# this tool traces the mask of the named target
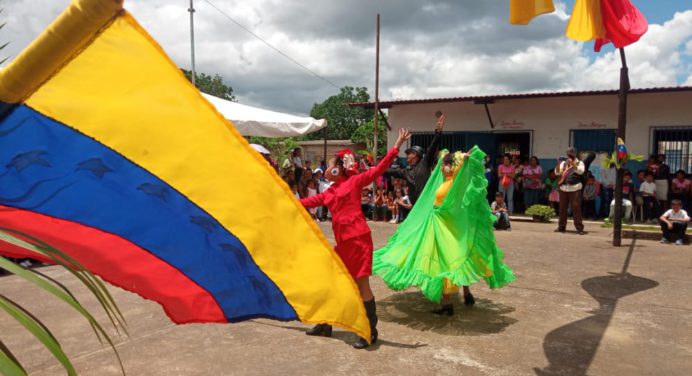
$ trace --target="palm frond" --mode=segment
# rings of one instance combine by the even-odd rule
[[[23,248],[41,255],[50,259],[67,270],[84,284],[98,300],[116,330],[120,327],[127,334],[126,323],[124,318],[104,284],[78,262],[63,252],[32,236],[6,228],[0,228],[0,240]],[[53,279],[35,271],[24,268],[4,258],[0,258],[0,267],[20,277],[44,290],[66,303],[83,316],[91,326],[99,340],[104,339],[113,350],[123,373],[125,373],[121,358],[110,337],[96,319],[81,304],[67,288]],[[5,298],[2,307],[6,311],[40,340],[44,346],[50,350],[70,375],[71,364],[63,358],[56,340],[45,327],[40,325],[40,321]],[[5,361],[10,362],[13,357],[2,351]],[[16,362],[16,366],[21,368],[20,364]]]

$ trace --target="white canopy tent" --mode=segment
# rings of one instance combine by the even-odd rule
[[[249,106],[226,100],[210,95],[202,93],[205,98],[211,102],[222,115],[233,123],[238,131],[244,136],[259,136],[276,138],[281,137],[289,137],[302,135],[314,132],[324,128],[328,122],[324,119],[317,120],[311,117],[301,117],[272,111]]]

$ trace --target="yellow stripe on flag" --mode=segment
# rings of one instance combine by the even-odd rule
[[[589,41],[597,38],[601,38],[605,36],[605,31],[602,19],[600,0],[576,0],[566,32],[566,35],[570,38],[577,41]]]
[[[510,24],[518,24],[525,25],[529,24],[532,19],[542,14],[554,12],[555,8],[552,0],[510,0]]]
[[[357,287],[339,258],[288,188],[261,157],[250,148],[242,136],[187,81],[177,67],[129,14],[125,13],[116,19],[82,51],[56,73],[25,102],[30,106],[44,114],[70,126],[114,150],[168,183],[216,219],[244,244],[262,271],[275,283],[304,322],[326,322],[344,327],[365,338],[369,338],[369,324]]]

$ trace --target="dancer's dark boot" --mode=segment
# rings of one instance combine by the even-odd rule
[[[364,302],[366,313],[370,323],[371,333],[371,345],[363,338],[359,338],[353,345],[354,348],[359,349],[363,349],[368,347],[373,344],[375,344],[378,338],[378,332],[376,327],[378,320],[376,312],[376,304],[374,299]]]
[[[464,304],[468,306],[473,306],[475,303],[475,297],[470,293],[464,295]]]
[[[306,330],[306,335],[313,336],[318,336],[331,337],[332,333],[332,326],[328,324],[317,324],[317,325],[307,331]]]
[[[445,304],[447,305],[443,305],[439,308],[432,311],[433,314],[440,315],[445,315],[452,316],[454,312],[454,308],[453,304]]]

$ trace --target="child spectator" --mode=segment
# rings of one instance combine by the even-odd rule
[[[395,201],[398,207],[399,215],[395,223],[398,223],[404,220],[408,212],[413,206],[410,201],[409,197],[402,192],[402,190],[396,190],[396,199]]]
[[[504,230],[511,231],[511,225],[508,211],[507,206],[504,199],[504,194],[501,192],[497,192],[495,195],[495,201],[491,203],[491,207],[492,213],[497,217],[497,221],[494,224],[494,228],[500,230]]]
[[[646,180],[640,186],[640,193],[641,193],[644,205],[643,204],[644,212],[644,219],[646,223],[648,221],[653,222],[658,212],[658,203],[656,199],[656,186],[654,182],[654,176],[651,172],[647,172],[646,176]]]
[[[312,179],[308,181],[307,186],[307,197],[312,197],[317,195],[318,193],[316,180]],[[312,218],[317,222],[319,222],[319,220],[317,216],[317,208],[311,208],[310,207],[309,212]]]
[[[548,195],[548,200],[549,204],[554,210],[558,211],[559,199],[558,185],[559,180],[553,169],[550,169],[548,176],[545,180],[544,184]]]
[[[663,236],[660,242],[666,244],[670,241],[669,237],[671,232],[677,234],[678,238],[675,243],[677,245],[682,245],[690,218],[685,210],[682,210],[682,202],[676,199],[671,201],[671,209],[667,211],[659,218]]]
[[[632,182],[632,175],[628,171],[624,173],[623,178],[622,196],[623,218],[628,219],[630,218],[632,212],[634,195],[634,186]],[[610,204],[610,211],[609,218],[612,220],[614,217],[615,200],[613,199]]]
[[[298,184],[294,182],[291,182],[290,184],[291,190],[296,198],[299,199],[301,198],[299,193],[298,190]]]
[[[389,193],[388,191],[387,201],[387,205],[389,210],[391,214],[391,218],[390,223],[396,223],[399,216],[399,213],[398,206],[395,199],[394,194],[391,190]]]
[[[361,200],[361,208],[366,219],[367,220],[371,220],[374,207],[373,198],[369,190],[366,186],[362,191]]]
[[[387,214],[387,207],[385,191],[384,187],[381,186],[377,188],[374,200],[375,208],[374,216],[373,220],[376,221],[380,220],[385,221]]]
[[[595,179],[593,175],[589,175],[586,179],[586,183],[583,189],[583,195],[582,199],[583,211],[584,217],[594,220],[597,218],[596,207],[596,199],[600,194],[600,186],[596,184]]]

